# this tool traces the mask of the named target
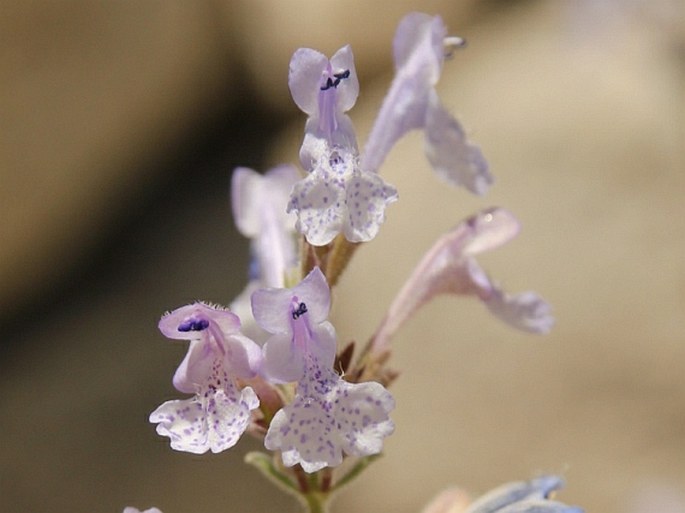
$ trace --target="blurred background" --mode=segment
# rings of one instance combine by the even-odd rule
[[[259,444],[246,438],[234,449],[213,457],[174,453],[146,418],[161,401],[177,397],[170,380],[185,348],[162,338],[155,326],[162,312],[198,298],[227,305],[245,284],[248,250],[232,223],[228,199],[231,170],[240,164],[264,171],[279,162],[296,162],[305,118],[289,99],[287,66],[293,50],[306,45],[330,54],[348,42],[353,47],[362,88],[352,115],[362,146],[392,76],[391,39],[399,19],[413,9],[443,16],[452,33],[468,38],[469,47],[446,64],[438,89],[444,104],[458,116],[490,162],[497,183],[484,199],[446,187],[433,175],[423,155],[420,133],[402,139],[381,171],[401,191],[377,240],[360,249],[335,294],[333,318],[341,340],[368,338],[410,270],[440,234],[476,210],[497,204],[513,211],[524,225],[515,242],[482,259],[483,266],[511,292],[534,288],[553,304],[558,325],[546,338],[520,334],[497,322],[477,301],[445,296],[419,313],[396,339],[392,365],[402,373],[395,386],[397,431],[387,442],[386,455],[340,497],[333,510],[416,512],[439,490],[456,484],[475,496],[506,481],[557,471],[569,481],[560,499],[600,513],[685,513],[685,146],[685,8],[679,0],[578,0],[570,2],[481,0],[389,1],[218,1],[4,2],[0,9],[0,308],[0,512],[119,512],[127,505],[160,507],[164,512],[298,511],[297,503],[268,486],[241,458]]]

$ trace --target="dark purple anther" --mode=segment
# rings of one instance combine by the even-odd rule
[[[330,77],[327,78],[325,85],[320,87],[320,90],[323,91],[327,90],[331,88],[336,88],[340,84],[341,80],[349,78],[350,74],[350,70],[345,70],[344,72],[338,73],[333,75],[335,81]]]
[[[209,325],[209,320],[202,318],[190,318],[181,323],[178,327],[177,330],[181,332],[200,331],[205,330]]]
[[[300,316],[306,313],[307,313],[307,308],[305,303],[301,302],[296,309],[292,311],[292,316],[293,320],[297,320]]]

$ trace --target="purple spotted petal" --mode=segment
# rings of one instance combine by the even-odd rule
[[[236,444],[250,422],[250,412],[258,407],[259,401],[251,388],[247,387],[240,392],[224,374],[224,380],[220,386],[214,381],[201,388],[196,396],[190,399],[165,402],[150,415],[150,422],[156,423],[158,435],[169,436],[172,449],[198,454],[202,454],[210,450],[215,453],[228,449]]]
[[[355,456],[363,456],[377,454],[382,451],[383,439],[393,433],[394,425],[388,414],[393,410],[395,405],[393,397],[381,384],[374,382],[351,384],[340,379],[339,386],[343,389],[336,412],[336,426],[340,425],[339,431],[343,442],[343,449],[345,453]]]
[[[386,183],[378,174],[369,172],[356,172],[348,179],[346,187],[346,204],[348,213],[344,228],[344,232],[346,239],[352,242],[364,242],[373,239],[377,234],[385,218],[385,210],[386,206],[398,200],[397,190],[392,186]]]
[[[265,439],[265,447],[269,450],[281,450],[284,465],[288,467],[300,464],[305,471],[311,473],[328,466],[336,466],[342,463],[342,447],[338,440],[338,433],[336,427],[336,418],[325,410],[331,407],[321,399],[307,398],[297,396],[294,401],[277,412],[271,423]]]
[[[345,199],[345,181],[333,175],[329,170],[320,167],[314,169],[307,177],[294,186],[290,201],[287,207],[288,212],[296,212],[298,219],[296,225],[296,229],[305,236],[309,243],[316,246],[329,244],[342,229],[346,212]]]
[[[394,399],[379,383],[350,384],[335,376],[322,394],[301,395],[299,391],[294,401],[279,411],[273,419],[265,439],[265,447],[270,450],[281,450],[284,465],[289,466],[300,464],[306,472],[314,472],[328,466],[338,466],[342,461],[343,453],[356,456],[376,454],[382,450],[383,438],[391,434],[394,428],[388,414],[394,407]]]

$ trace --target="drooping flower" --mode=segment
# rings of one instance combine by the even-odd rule
[[[297,252],[294,237],[296,216],[286,213],[286,207],[293,185],[301,178],[298,170],[293,165],[282,165],[271,169],[262,175],[249,168],[239,167],[233,171],[231,187],[231,202],[235,224],[241,234],[251,240],[251,261],[248,285],[230,305],[231,310],[238,315],[242,322],[242,331],[255,340],[265,338],[265,333],[255,323],[251,312],[250,299],[253,292],[260,288],[269,287],[284,287],[287,275],[297,266]]]
[[[295,51],[290,63],[289,86],[293,99],[300,109],[308,115],[300,157],[303,166],[308,172],[308,176],[294,186],[287,211],[297,213],[297,230],[304,234],[309,243],[317,246],[326,245],[341,232],[351,242],[367,241],[375,237],[384,219],[386,206],[397,199],[396,189],[385,182],[375,171],[360,167],[356,136],[351,120],[345,113],[355,105],[359,89],[351,47],[345,46],[336,52],[331,59],[312,49],[304,48]]]
[[[549,499],[551,494],[563,487],[563,480],[556,476],[542,476],[531,480],[507,483],[489,492],[472,503],[463,513],[583,513],[582,509]]]
[[[194,303],[179,308],[163,316],[159,323],[159,330],[170,339],[190,340],[188,352],[173,377],[174,386],[181,392],[195,394],[191,399],[166,401],[150,415],[150,422],[158,424],[157,431],[160,435],[170,437],[172,449],[200,454],[210,450],[215,454],[234,446],[250,423],[250,412],[259,406],[259,400],[251,387],[245,387],[240,390],[236,378],[249,379],[256,375],[261,364],[261,350],[254,342],[240,333],[240,320],[230,311],[200,303]]]
[[[253,310],[256,321],[272,335],[264,346],[263,374],[269,379],[278,382],[298,382],[294,400],[276,413],[266,434],[265,447],[270,450],[281,450],[284,466],[300,464],[306,472],[314,472],[328,466],[337,466],[342,462],[343,453],[353,456],[364,456],[378,453],[382,450],[383,438],[391,434],[395,426],[387,414],[394,408],[394,399],[380,383],[370,382],[354,384],[344,381],[333,369],[336,350],[335,330],[327,320],[330,303],[330,292],[324,276],[316,267],[302,282],[292,289],[266,289],[258,291],[253,295]]]
[[[515,237],[520,229],[519,223],[511,213],[500,207],[483,211],[458,224],[454,229],[442,236],[426,254],[396,297],[374,339],[374,348],[383,348],[401,325],[420,307],[439,294],[473,295],[481,299],[494,315],[515,328],[535,333],[547,333],[551,328],[554,321],[548,304],[533,291],[510,295],[502,291],[488,276],[474,258],[477,254],[499,247]]]
[[[371,132],[361,159],[362,168],[372,170],[378,169],[394,144],[410,130],[421,129],[425,130],[425,146],[428,159],[438,175],[453,185],[462,186],[479,195],[484,194],[493,181],[486,162],[478,148],[467,141],[464,131],[457,120],[442,106],[435,88],[441,74],[446,49],[464,41],[447,35],[447,30],[440,16],[433,17],[422,13],[410,13],[402,19],[398,27],[393,44],[396,73]]]

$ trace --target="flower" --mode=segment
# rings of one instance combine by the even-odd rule
[[[295,166],[281,165],[266,172],[263,176],[251,169],[243,167],[236,168],[232,176],[231,191],[231,201],[235,224],[242,235],[251,239],[251,248],[253,263],[251,279],[256,280],[264,287],[284,287],[286,273],[297,264],[297,252],[293,238],[295,217],[286,213],[286,207],[292,187],[301,178]]]
[[[242,332],[256,340],[265,339],[266,333],[255,324],[251,311],[250,299],[253,292],[262,287],[283,287],[287,276],[297,265],[298,256],[294,238],[295,215],[286,213],[286,205],[293,186],[300,178],[298,170],[293,165],[281,165],[267,171],[263,176],[249,168],[239,167],[233,171],[231,186],[231,202],[235,224],[242,235],[251,239],[251,256],[250,279],[244,290],[230,305],[230,309],[239,316],[242,322]]]
[[[554,321],[548,304],[534,292],[525,292],[514,295],[507,295],[490,279],[474,258],[477,254],[499,247],[515,237],[520,229],[519,223],[511,213],[501,208],[493,208],[481,212],[460,223],[452,230],[441,237],[425,255],[394,300],[374,339],[374,346],[377,350],[383,348],[401,325],[419,308],[438,294],[447,293],[462,295],[474,295],[483,301],[492,313],[513,327],[533,333],[548,333]]]
[[[489,492],[469,505],[463,513],[583,513],[582,509],[551,500],[548,497],[555,491],[563,487],[563,480],[556,476],[542,476],[531,480],[507,483]]]
[[[191,399],[167,401],[150,414],[150,422],[157,424],[157,433],[170,438],[172,449],[200,454],[210,450],[215,454],[234,446],[250,423],[250,412],[259,406],[259,400],[251,387],[239,388],[235,378],[248,379],[256,375],[261,363],[261,350],[253,341],[240,334],[240,322],[237,316],[227,310],[197,302],[181,307],[163,316],[159,323],[159,329],[167,338],[190,340],[189,350],[173,377],[174,386],[181,392],[195,394]]]
[[[355,105],[359,90],[352,52],[348,45],[336,52],[331,59],[312,49],[304,48],[297,50],[291,59],[289,73],[289,86],[293,99],[300,109],[309,116],[305,126],[305,136],[300,152],[300,160],[309,174],[293,188],[287,210],[297,214],[296,229],[304,234],[310,244],[320,246],[330,243],[341,231],[350,242],[368,241],[375,237],[385,217],[385,207],[398,199],[396,189],[388,184],[373,170],[366,170],[360,166],[355,132],[351,121],[345,113]]]
[[[273,336],[265,343],[263,372],[267,378],[277,382],[298,382],[294,400],[276,413],[272,420],[265,438],[265,447],[270,450],[281,450],[284,466],[300,464],[306,472],[314,472],[328,466],[337,466],[342,462],[343,453],[354,456],[365,456],[379,453],[382,449],[382,439],[393,432],[394,425],[387,415],[394,407],[394,399],[381,384],[374,382],[354,384],[345,381],[333,370],[336,348],[335,330],[327,320],[330,304],[330,292],[324,276],[316,267],[302,282],[292,289],[266,289],[255,292],[252,300],[254,316],[257,322]]]
[[[460,39],[447,37],[447,30],[440,16],[433,17],[422,13],[410,13],[400,21],[393,43],[396,73],[368,139],[361,161],[362,168],[372,170],[378,169],[394,144],[407,132],[414,129],[425,129],[425,146],[428,159],[438,175],[453,185],[463,186],[472,192],[481,195],[485,193],[494,180],[488,171],[488,166],[479,149],[468,141],[460,124],[441,104],[435,89],[445,58],[445,48],[464,42]]]
[[[159,509],[155,507],[147,509],[148,510],[141,511],[136,508],[132,507],[128,507],[124,508],[123,513],[163,513]]]

